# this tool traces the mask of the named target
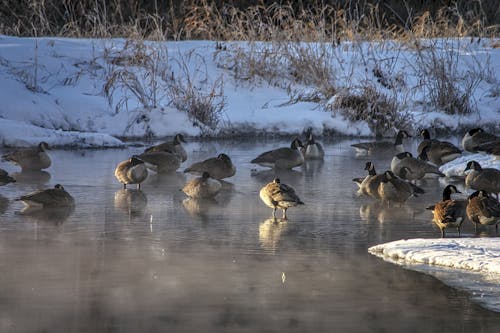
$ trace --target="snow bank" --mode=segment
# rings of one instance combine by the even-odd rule
[[[468,162],[474,160],[480,164],[482,168],[495,168],[500,170],[500,160],[496,159],[495,156],[481,153],[469,154],[465,153],[464,155],[441,166],[439,170],[448,177],[464,177],[467,175],[464,171]]]
[[[400,265],[406,268],[426,273],[434,276],[447,284],[456,288],[469,291],[473,299],[491,310],[500,312],[500,242],[498,238],[461,238],[459,239],[416,239],[400,240],[370,247],[369,252],[382,258],[387,261]]]

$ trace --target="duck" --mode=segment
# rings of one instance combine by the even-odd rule
[[[494,142],[500,142],[500,137],[485,131],[481,128],[474,128],[468,131],[467,131],[462,140],[462,146],[466,151],[471,152],[477,152],[479,147]]]
[[[39,190],[22,196],[14,200],[23,201],[26,206],[33,209],[39,209],[53,207],[53,208],[62,207],[70,207],[74,205],[74,199],[64,188],[61,184],[57,184],[52,188],[43,190]]]
[[[394,142],[384,141],[380,141],[364,142],[350,145],[356,150],[356,154],[362,155],[366,154],[370,155],[377,154],[392,154],[402,152],[404,151],[403,142],[403,138],[411,137],[406,130],[400,130],[397,134]]]
[[[196,199],[207,199],[215,197],[220,191],[222,187],[222,185],[220,181],[211,177],[207,171],[203,172],[201,177],[197,177],[188,181],[182,189],[183,192],[190,197]]]
[[[497,234],[498,230],[498,225],[500,222],[500,203],[489,195],[487,191],[482,190],[473,192],[468,198],[468,201],[466,209],[467,216],[470,221],[474,223],[476,233],[478,225],[495,225],[495,230]]]
[[[180,166],[181,162],[181,158],[176,154],[165,151],[150,151],[138,155],[139,159],[145,162],[147,169],[159,173],[170,173],[176,171]]]
[[[232,177],[236,173],[236,169],[232,162],[230,158],[227,154],[221,153],[216,157],[210,158],[200,162],[195,163],[190,166],[184,170],[184,173],[188,173],[200,175],[204,172],[208,172],[212,178],[219,180],[226,178]]]
[[[50,157],[46,151],[50,149],[48,143],[42,141],[34,148],[21,149],[13,151],[9,153],[5,154],[1,157],[2,161],[12,162],[12,163],[21,167],[22,171],[37,171],[51,167],[51,161]]]
[[[423,178],[426,174],[431,173],[442,177],[446,176],[441,172],[440,172],[438,167],[429,163],[428,163],[421,159],[415,158],[413,156],[410,152],[401,152],[403,153],[396,154],[391,161],[391,171],[395,174],[402,178],[410,180],[418,180]],[[401,173],[401,169],[404,167],[408,168],[408,169],[404,176]],[[424,154],[427,148],[428,150],[427,146],[424,150]]]
[[[6,185],[10,183],[16,182],[16,180],[8,174],[8,172],[2,169],[0,169],[0,186],[2,186]]]
[[[304,204],[300,199],[293,188],[281,182],[279,178],[275,178],[273,181],[267,184],[260,189],[259,195],[262,201],[269,207],[273,208],[273,218],[276,218],[276,211],[279,207],[283,212],[283,219],[287,219],[286,212],[288,208],[293,207]]]
[[[484,190],[491,194],[495,194],[498,199],[498,194],[500,191],[500,170],[493,168],[482,168],[480,164],[476,161],[473,160],[468,162],[464,171],[472,170],[467,175],[465,179],[465,183],[466,187],[476,190]]]
[[[442,141],[435,139],[431,139],[428,129],[423,129],[420,133],[423,139],[423,140],[419,145],[417,149],[419,156],[424,152],[424,149],[426,149],[426,154],[427,160],[436,165],[440,166],[457,158],[462,155],[462,151],[457,147],[451,143],[446,141]]]
[[[302,142],[296,137],[292,142],[290,147],[283,147],[268,151],[261,154],[250,162],[256,164],[267,167],[278,169],[291,169],[298,166],[302,165],[304,162],[304,157],[301,151],[301,149],[303,146]]]
[[[148,175],[148,171],[146,166],[144,162],[137,155],[133,155],[130,159],[120,162],[117,166],[114,173],[119,182],[123,183],[123,188],[126,189],[128,184],[137,184],[137,189],[141,189],[141,183],[146,179]]]
[[[384,172],[384,173],[377,190],[379,198],[384,202],[391,202],[402,203],[406,201],[409,197],[414,196],[425,193],[423,189],[400,178],[395,175],[392,171],[388,170]],[[404,170],[408,169],[407,167],[403,167]]]
[[[144,151],[145,153],[154,152],[165,151],[170,153],[177,154],[182,162],[185,162],[187,159],[187,153],[185,149],[181,144],[186,142],[183,135],[179,133],[174,136],[173,141],[169,142],[164,142],[160,144],[152,146],[148,148]]]
[[[301,151],[303,156],[305,160],[323,160],[324,158],[324,150],[320,142],[315,141],[314,137],[312,133],[312,129],[307,130],[307,140],[305,146],[301,148]]]
[[[465,200],[451,199],[451,194],[456,193],[461,193],[455,186],[450,184],[445,187],[443,191],[442,200],[438,202],[434,205],[426,208],[433,211],[433,221],[439,228],[441,232],[441,237],[445,238],[445,229],[455,227],[457,230],[460,237],[461,226],[466,217],[466,204]]]
[[[361,179],[357,178],[353,179],[359,187],[357,194],[358,196],[365,195],[372,197],[376,199],[380,199],[378,192],[378,187],[381,181],[384,176],[383,174],[377,174],[375,168],[374,164],[370,161],[366,162],[364,170],[368,170],[368,175],[364,178]]]

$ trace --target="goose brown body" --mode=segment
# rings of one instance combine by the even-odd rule
[[[496,232],[498,232],[498,225],[500,222],[500,203],[489,195],[486,191],[483,190],[475,192],[469,196],[467,205],[466,210],[467,215],[470,221],[474,223],[477,232],[478,225],[495,225]]]
[[[421,130],[421,136],[423,137],[423,141],[419,145],[417,149],[418,154],[421,155],[426,148],[426,154],[425,154],[429,161],[439,166],[443,164],[451,161],[461,156],[462,152],[460,149],[451,143],[446,141],[442,141],[435,139],[431,139],[430,135],[427,129]]]
[[[36,191],[20,197],[17,200],[23,201],[27,206],[44,208],[49,207],[66,207],[74,205],[74,199],[60,184],[56,184],[54,188]]]
[[[283,212],[283,218],[286,219],[286,212],[288,208],[293,207],[304,204],[297,195],[292,187],[280,182],[281,181],[277,178],[271,182],[262,187],[259,193],[261,200],[269,207],[273,208],[273,218],[277,217],[276,216],[276,209],[280,208]]]
[[[182,134],[176,134],[171,142],[164,142],[160,144],[150,147],[145,150],[145,153],[152,152],[167,152],[178,155],[182,163],[187,160],[187,153],[185,149],[182,145],[182,142],[186,142]]]
[[[465,151],[474,152],[480,151],[480,147],[494,143],[500,143],[500,137],[485,131],[481,128],[475,128],[468,131],[464,136],[462,140],[462,145]]]
[[[151,152],[146,152],[139,155],[138,156],[141,160],[145,162],[146,166],[148,169],[158,173],[168,173],[176,171],[180,167],[181,161],[179,155],[175,154],[165,151],[149,151]]]
[[[189,180],[182,189],[185,194],[192,198],[212,198],[217,195],[220,191],[222,187],[221,182],[215,179],[211,178],[208,172],[204,172],[202,176]]]
[[[205,172],[208,172],[212,178],[220,180],[221,179],[232,177],[236,173],[236,169],[231,160],[229,156],[225,154],[220,154],[216,157],[207,159],[203,161],[192,164],[192,165],[184,170],[184,173],[190,173],[194,174],[201,175]]]
[[[500,191],[500,170],[492,168],[482,168],[478,162],[474,161],[469,161],[464,171],[472,170],[466,175],[465,182],[466,187],[471,188],[475,190],[484,190],[489,193],[493,193],[498,196],[498,194]]]
[[[433,210],[433,221],[439,228],[441,232],[441,236],[445,238],[445,229],[455,227],[460,235],[461,226],[466,217],[466,200],[461,200],[451,199],[451,193],[462,193],[453,185],[447,185],[443,191],[443,199],[435,204],[435,205],[427,208]]]
[[[350,145],[355,149],[357,154],[366,154],[370,155],[377,154],[393,154],[401,152],[404,150],[403,145],[403,138],[411,137],[405,130],[400,130],[395,137],[395,141],[391,142],[387,141],[381,141],[363,142]]]
[[[265,152],[261,154],[250,162],[256,164],[266,167],[281,169],[291,169],[298,166],[302,165],[304,162],[304,158],[300,148],[303,146],[300,140],[296,138],[292,142],[290,147],[284,147]]]
[[[440,176],[444,176],[444,174],[440,172],[438,167],[418,158],[414,158],[411,153],[407,152],[403,152],[398,154],[394,156],[391,162],[391,171],[398,176],[402,177],[401,170],[404,167],[408,168],[409,171],[405,174],[404,178],[410,180],[417,180],[422,179],[425,175],[429,173],[436,174]]]
[[[426,192],[419,187],[412,184],[398,177],[391,171],[386,171],[383,177],[380,181],[378,188],[378,194],[381,200],[385,202],[394,202],[401,203],[406,201],[409,197],[424,193]]]
[[[115,170],[115,176],[124,186],[125,189],[128,184],[137,184],[137,188],[140,188],[140,184],[147,178],[148,172],[145,163],[135,155],[131,159],[123,161],[119,163]]]
[[[13,151],[2,156],[2,161],[6,161],[11,162],[16,165],[20,166],[23,171],[32,171],[45,169],[51,167],[51,161],[50,157],[45,150],[49,149],[49,145],[45,142],[40,142],[38,146],[34,148],[22,149]]]

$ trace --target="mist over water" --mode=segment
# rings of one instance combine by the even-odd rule
[[[290,145],[284,140],[233,142],[191,142],[186,145],[189,158],[174,175],[150,175],[140,191],[131,186],[125,191],[112,174],[117,163],[142,150],[139,146],[121,150],[51,150],[53,166],[43,173],[19,176],[18,182],[0,188],[0,332],[143,332],[147,331],[194,332],[242,332],[313,331],[364,332],[385,331],[444,332],[459,331],[496,332],[500,326],[500,316],[473,303],[467,294],[448,287],[432,277],[387,263],[369,254],[367,248],[376,244],[404,238],[436,238],[440,235],[425,207],[440,199],[443,186],[437,179],[425,179],[422,185],[428,193],[399,207],[385,207],[372,200],[354,197],[356,186],[351,179],[365,175],[364,164],[371,159],[380,173],[390,166],[387,159],[355,157],[349,145],[355,141],[333,139],[323,142],[326,153],[324,162],[312,162],[292,171],[276,173],[248,163],[264,150]],[[192,163],[220,153],[229,154],[237,168],[236,176],[226,179],[223,191],[212,201],[189,200],[180,190],[190,176],[181,171]],[[23,204],[12,199],[36,189],[49,187],[61,183],[76,199],[74,210],[54,210],[28,216],[19,214]],[[271,210],[260,201],[258,193],[261,187],[276,176],[295,189],[306,205],[288,210],[288,220],[271,220]],[[473,225],[464,224],[463,235],[473,235]],[[3,164],[2,168],[14,173],[17,168]],[[480,235],[490,237],[495,231]]]

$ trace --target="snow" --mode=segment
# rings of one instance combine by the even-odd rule
[[[473,299],[485,307],[496,312],[500,312],[500,241],[496,238],[462,238],[458,239],[416,239],[400,240],[374,246],[369,248],[369,252],[380,257],[389,262],[400,265],[406,268],[426,273],[434,276],[447,284],[470,292]]]
[[[234,79],[234,73],[224,67],[224,61],[233,50],[251,48],[256,51],[270,46],[266,43],[249,44],[242,42],[226,43],[227,51],[216,50],[215,41],[145,42],[144,53],[156,48],[161,58],[154,70],[164,70],[180,80],[176,82],[194,93],[206,93],[220,84],[221,119],[216,130],[208,130],[179,109],[185,101],[179,100],[176,105],[164,86],[159,85],[154,95],[151,86],[151,72],[130,61],[134,51],[131,42],[123,39],[79,39],[50,37],[38,38],[24,38],[0,36],[0,120],[0,144],[12,146],[36,145],[41,140],[57,145],[68,145],[90,147],[122,145],[118,138],[153,136],[160,138],[181,132],[188,136],[217,135],[224,133],[278,134],[283,135],[299,134],[311,126],[316,133],[332,132],[352,136],[374,136],[365,121],[350,122],[334,111],[329,110],[330,102],[323,105],[311,101],[291,101],[290,90],[307,96],[313,89],[291,81],[290,74],[269,83],[265,79],[245,81]],[[471,43],[468,39],[449,39],[445,41],[429,40],[424,42],[447,50],[451,47],[458,49],[456,68],[463,68],[464,73],[469,70],[493,70],[477,85],[472,98],[479,112],[464,116],[449,115],[429,108],[414,62],[417,52],[396,42],[354,44],[347,42],[336,48],[329,48],[325,58],[334,68],[337,91],[358,91],[367,81],[377,85],[372,69],[379,68],[393,76],[387,78],[391,84],[400,85],[395,89],[378,88],[397,99],[401,106],[400,114],[406,114],[409,121],[421,127],[430,126],[455,130],[483,125],[498,129],[500,108],[498,74],[500,70],[500,49],[494,49],[492,40]],[[129,90],[119,87],[112,91],[110,100],[105,95],[105,84],[111,75],[123,70],[136,74],[146,99],[141,101]],[[323,46],[312,43],[306,45],[314,50]]]
[[[473,160],[479,163],[482,168],[495,168],[500,170],[500,160],[496,159],[495,156],[481,153],[470,153],[464,152],[464,155],[441,166],[439,170],[448,177],[464,177],[467,175],[464,171],[468,162]]]

